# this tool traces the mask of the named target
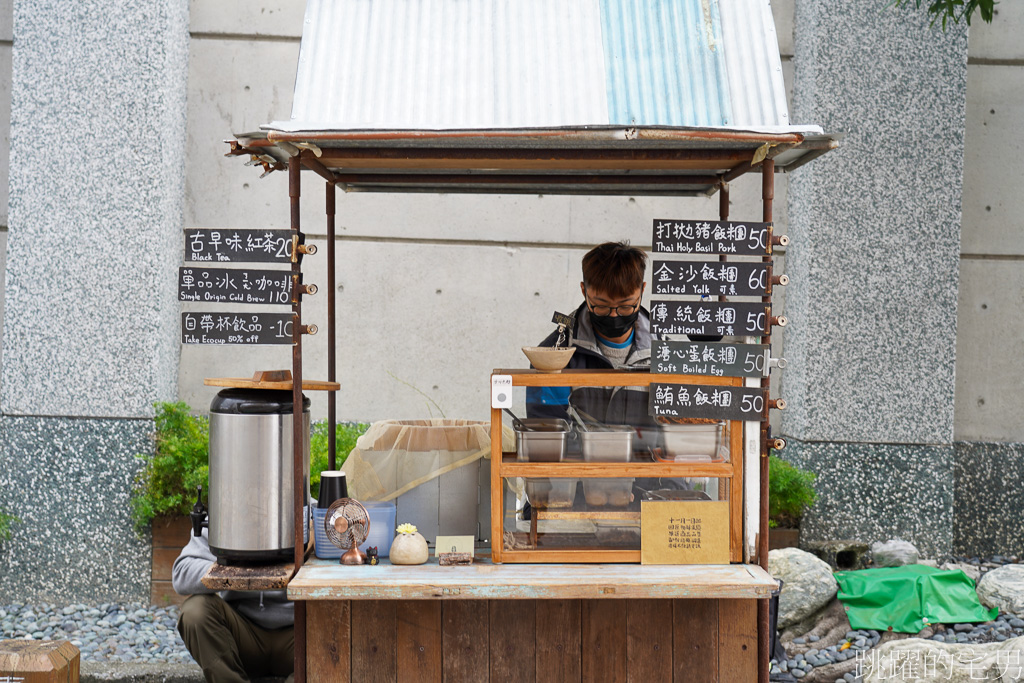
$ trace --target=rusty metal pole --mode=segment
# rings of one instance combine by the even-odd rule
[[[300,158],[292,156],[288,165],[291,226],[293,232],[293,254],[291,268],[293,283],[293,315],[292,328],[293,350],[292,354],[293,446],[294,524],[295,543],[294,562],[296,573],[301,568],[305,552],[304,527],[308,522],[303,514],[305,499],[305,489],[308,485],[306,474],[303,469],[305,439],[304,434],[302,383],[302,340],[301,293],[298,288],[301,277],[301,265],[298,252],[298,240],[294,238],[300,236]],[[305,683],[306,676],[305,629],[305,603],[297,600],[294,605],[294,683]]]
[[[768,566],[768,553],[769,465],[767,442],[767,421],[768,409],[766,400],[765,417],[761,425],[760,442],[760,476],[758,554],[759,565],[767,572]],[[759,658],[758,679],[759,683],[768,683],[769,677],[770,648],[769,599],[758,600],[758,650]],[[775,161],[771,159],[764,159],[762,166],[762,186],[763,222],[773,222],[774,178]],[[762,344],[770,344],[770,322],[768,322]],[[767,393],[770,379],[766,376],[761,381],[761,385]],[[765,296],[761,301],[770,304],[771,296]],[[764,260],[770,264],[772,256],[766,253]]]
[[[327,181],[326,187],[327,263],[327,315],[328,319],[327,342],[327,378],[330,383],[336,381],[336,347],[335,302],[336,287],[335,280],[335,239],[336,193],[335,185]],[[328,469],[332,470],[336,469],[336,392],[328,390]]]

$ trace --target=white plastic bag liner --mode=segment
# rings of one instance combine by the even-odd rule
[[[387,420],[374,423],[357,441],[344,466],[347,476],[350,496],[362,501],[396,501],[398,508],[397,523],[414,523],[428,541],[433,542],[437,535],[473,535],[478,538],[489,535],[489,467],[480,467],[490,456],[490,422],[452,419],[427,419],[423,420]],[[506,426],[503,430],[503,451],[515,451],[514,432]]]

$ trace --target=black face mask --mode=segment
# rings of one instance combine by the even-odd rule
[[[633,327],[638,318],[640,310],[638,309],[628,316],[609,316],[611,315],[599,316],[590,311],[590,319],[593,326],[597,333],[606,338],[613,339],[620,337],[628,333]]]

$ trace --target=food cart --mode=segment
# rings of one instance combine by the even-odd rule
[[[764,399],[753,419],[731,421],[728,462],[521,463],[501,448],[501,410],[492,403],[492,555],[467,567],[409,566],[349,567],[309,558],[308,548],[297,542],[291,566],[222,579],[234,588],[286,587],[296,603],[295,681],[400,680],[676,680],[767,681],[769,654],[768,599],[776,584],[767,572],[768,410],[783,406],[767,399],[767,368],[759,377],[711,377],[674,373],[567,372],[553,379],[530,370],[495,370],[515,386],[650,385],[714,385],[756,389]],[[291,120],[231,140],[228,154],[288,175],[292,238],[292,405],[301,406],[304,382],[303,335],[313,330],[302,317],[304,232],[299,208],[305,174],[324,189],[326,224],[329,464],[333,468],[336,379],[334,258],[336,190],[373,192],[518,193],[686,197],[719,194],[719,220],[729,221],[729,185],[747,175],[760,182],[762,206],[760,221],[767,226],[760,262],[770,265],[772,245],[785,244],[785,237],[772,232],[775,173],[793,170],[836,147],[835,139],[815,128],[786,126],[777,49],[761,57],[728,50],[740,23],[775,41],[768,5],[721,0],[709,14],[687,14],[690,3],[679,1],[677,19],[696,22],[703,31],[661,37],[672,60],[692,40],[704,64],[691,67],[706,81],[691,81],[688,95],[666,81],[633,76],[652,91],[640,95],[671,100],[667,107],[616,112],[617,78],[628,86],[630,79],[614,66],[635,47],[639,29],[626,21],[619,29],[598,11],[597,23],[634,40],[615,56],[613,44],[579,38],[572,27],[590,20],[586,3],[572,6],[579,16],[544,22],[529,15],[472,17],[442,40],[426,27],[359,12],[354,3],[309,0]],[[711,565],[639,564],[639,548],[545,549],[536,544],[525,548],[501,543],[507,477],[582,477],[712,476],[728,491],[728,562]],[[547,86],[471,72],[461,77],[489,82],[488,88],[469,92],[496,104],[493,112],[462,114],[467,95],[441,78],[418,84],[404,77],[402,38],[418,37],[421,50],[449,53],[434,65],[450,71],[471,63],[482,42],[465,37],[484,27],[495,41],[514,40],[523,22],[536,21],[551,41],[534,43],[534,49],[570,49],[586,65],[597,52],[612,76],[597,79],[608,104],[600,121],[579,107],[565,107],[567,80],[551,77]],[[367,55],[358,60],[364,69],[340,68],[338,37],[347,39],[350,58],[361,46],[386,45],[395,51],[391,63],[374,72]],[[374,100],[382,110],[370,126],[345,113],[345,103],[367,90],[371,88],[394,98]],[[767,317],[759,333],[742,339],[767,345],[772,327],[783,322],[770,312],[771,268],[762,299]],[[696,125],[680,113],[687,96],[705,95],[718,88]],[[420,126],[422,102],[432,96],[455,104],[448,114]],[[777,113],[768,123],[749,118],[757,84]],[[533,87],[530,97],[553,100],[517,118],[514,97]],[[302,485],[295,492],[295,539],[303,538]],[[302,444],[294,440],[294,482],[304,482]],[[511,73],[536,73],[537,63],[501,63]],[[516,62],[510,53],[483,40],[485,52]],[[592,95],[584,81],[568,97]],[[296,410],[293,433],[301,434],[300,411]],[[541,58],[541,71],[559,68]],[[665,19],[652,10],[647,22]],[[558,47],[559,35],[573,45]]]

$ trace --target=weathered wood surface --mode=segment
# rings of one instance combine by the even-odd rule
[[[751,683],[757,679],[757,602],[753,600],[682,599],[678,600],[550,600],[310,601],[306,667],[311,683],[343,681],[537,681],[548,683],[583,681],[654,683]]]
[[[222,565],[215,562],[201,580],[204,586],[213,590],[235,590],[244,591],[281,590],[286,588],[290,579],[294,573],[294,563],[288,563],[252,566],[246,565]]]
[[[15,683],[52,683],[77,682],[79,679],[80,651],[68,641],[1,640],[0,645],[0,681]]]
[[[307,683],[349,683],[351,666],[351,603],[347,601],[309,603],[307,611],[307,651],[317,652],[317,657],[307,659]]]
[[[543,373],[530,369],[495,369],[493,375],[511,375],[513,386],[642,386],[653,382],[731,386],[742,386],[743,378],[672,374],[653,374],[648,371],[626,371],[606,369],[580,370],[564,370],[559,373]]]
[[[683,598],[767,598],[776,584],[769,574],[756,565],[630,565],[608,564],[574,565],[534,565],[494,564],[487,558],[478,559],[472,566],[440,567],[435,557],[422,566],[395,566],[384,560],[377,566],[342,566],[335,562],[310,558],[288,585],[288,598],[299,600],[343,600],[474,599],[587,599],[610,598],[662,599]]]

